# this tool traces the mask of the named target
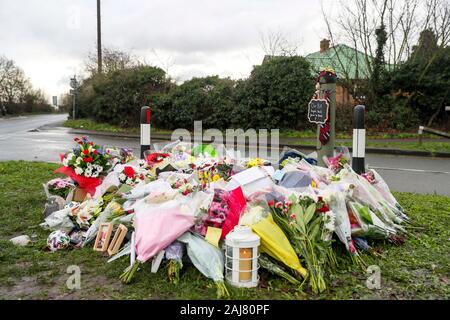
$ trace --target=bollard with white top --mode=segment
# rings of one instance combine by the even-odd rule
[[[144,160],[144,152],[151,149],[151,127],[150,123],[151,115],[151,109],[149,106],[145,106],[141,108],[140,121],[140,143],[141,147],[140,158]]]
[[[365,172],[365,144],[366,138],[365,125],[364,114],[365,110],[365,106],[361,105],[357,105],[354,109],[354,112],[353,127],[354,125],[353,134],[352,163],[352,168],[356,173],[360,174]]]

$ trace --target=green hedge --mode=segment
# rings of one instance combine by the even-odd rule
[[[166,77],[164,71],[156,67],[142,66],[123,70],[85,80],[78,92],[77,117],[92,118],[97,121],[126,127],[139,125],[139,108],[144,105],[152,105],[152,123],[157,127],[163,129],[185,128],[192,129],[195,120],[203,120],[203,128],[274,128],[303,129],[311,126],[306,119],[307,104],[313,93],[314,83],[308,62],[302,57],[275,58],[260,66],[256,66],[247,80],[236,81],[212,76],[201,78],[194,78],[178,86],[171,83]]]

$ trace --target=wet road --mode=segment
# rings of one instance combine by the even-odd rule
[[[11,160],[24,160],[58,162],[60,153],[67,151],[73,147],[73,138],[78,135],[70,133],[70,129],[61,126],[67,115],[38,115],[5,119],[0,117],[0,161]],[[367,154],[366,163],[380,173],[393,190],[424,193],[436,193],[450,196],[450,159],[438,158]],[[135,138],[117,138],[102,136],[92,136],[97,144],[102,145],[133,148],[137,153],[139,146],[139,140]]]

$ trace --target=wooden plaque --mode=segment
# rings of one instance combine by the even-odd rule
[[[94,246],[94,251],[99,251],[104,252],[107,250],[111,235],[112,231],[112,223],[104,223],[100,224]]]
[[[123,224],[120,224],[117,229],[111,242],[108,248],[108,252],[109,256],[116,254],[119,250],[126,235],[128,230]]]

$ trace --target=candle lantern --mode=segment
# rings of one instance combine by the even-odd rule
[[[250,227],[237,225],[233,231],[227,234],[225,242],[226,270],[226,279],[231,284],[238,287],[256,287],[258,284],[258,272],[259,266],[258,261],[259,255],[258,248],[260,244],[260,237],[252,232]]]

